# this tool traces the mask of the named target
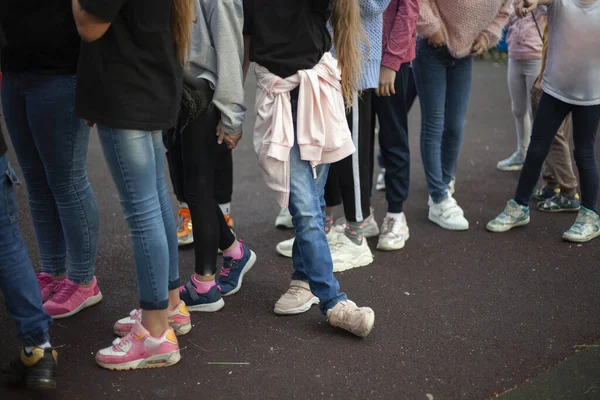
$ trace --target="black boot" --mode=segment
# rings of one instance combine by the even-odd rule
[[[56,389],[56,383],[57,352],[51,348],[43,349],[36,347],[28,355],[23,348],[20,358],[13,360],[7,367],[2,369],[2,380],[6,385],[13,386],[18,386],[36,390],[37,389]]]

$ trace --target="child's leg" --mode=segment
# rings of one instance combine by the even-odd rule
[[[508,81],[509,91],[511,98],[511,104],[516,126],[517,142],[517,150],[519,154],[524,156],[527,149],[526,144],[528,144],[531,127],[531,122],[529,114],[530,103],[529,98],[529,93],[525,73],[526,61],[509,58],[508,75]]]
[[[553,188],[559,187],[563,196],[572,197],[577,193],[578,181],[573,168],[573,160],[571,148],[572,126],[572,116],[569,114],[560,127],[552,144],[551,150],[546,162],[551,170],[554,179],[556,183]]]
[[[600,117],[600,105],[594,106],[574,106],[572,112],[573,121],[574,157],[580,174],[582,198],[582,206],[597,213],[598,213],[598,195],[600,188],[600,177],[594,151],[596,138]]]
[[[531,141],[520,177],[515,196],[515,201],[522,206],[528,206],[531,197],[540,175],[543,162],[549,154],[552,142],[560,126],[564,119],[570,111],[572,106],[544,93],[541,99],[534,123]]]

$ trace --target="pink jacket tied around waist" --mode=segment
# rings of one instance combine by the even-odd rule
[[[285,209],[288,205],[290,190],[290,151],[294,144],[296,135],[300,151],[301,159],[310,163],[314,167],[320,164],[329,164],[340,160],[352,154],[355,150],[346,118],[344,102],[341,91],[340,73],[336,59],[329,53],[325,53],[318,64],[310,70],[302,70],[285,79],[271,73],[262,66],[256,65],[257,91],[255,108],[256,118],[254,130],[254,146],[267,185],[276,192],[278,204]],[[299,87],[297,119],[297,132],[295,136],[290,92]]]

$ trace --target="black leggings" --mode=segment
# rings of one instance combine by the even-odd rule
[[[217,255],[218,249],[224,250],[232,246],[235,241],[235,237],[229,228],[215,198],[215,179],[220,179],[220,176],[215,177],[218,158],[221,153],[216,135],[216,129],[220,116],[218,109],[211,103],[206,110],[202,113],[183,130],[170,145],[167,152],[167,156],[172,183],[179,200],[187,203],[190,209],[193,224],[193,229],[195,256],[195,272],[200,275],[206,276],[215,275],[217,267]]]
[[[582,198],[582,205],[598,214],[598,194],[600,187],[600,177],[595,157],[594,145],[600,119],[600,105],[590,106],[579,106],[566,103],[544,92],[541,98],[535,117],[531,139],[525,163],[521,173],[514,201],[521,205],[527,206],[540,176],[543,163],[550,151],[551,146],[558,129],[570,111],[572,115],[573,125],[574,156],[579,173]]]

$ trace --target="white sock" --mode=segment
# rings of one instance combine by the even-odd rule
[[[189,209],[189,207],[187,203],[185,202],[180,202],[179,205],[180,208],[185,209]]]
[[[223,214],[226,215],[230,215],[231,213],[231,202],[228,203],[220,204],[219,203],[219,207],[220,207]]]
[[[34,347],[38,347],[42,349],[51,348],[51,345],[49,341],[46,342],[41,345]],[[31,354],[32,350],[33,350],[34,346],[25,346],[24,349],[26,354]]]
[[[401,219],[404,213],[392,213],[388,212],[386,216],[387,217],[393,218],[396,219]]]

